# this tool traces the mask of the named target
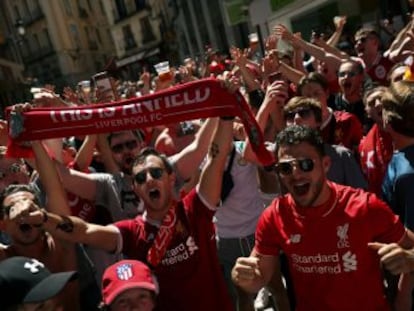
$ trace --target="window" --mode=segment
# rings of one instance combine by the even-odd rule
[[[71,16],[73,15],[71,4],[69,0],[65,0],[63,1],[66,14],[66,15]]]
[[[41,46],[39,38],[37,34],[33,34],[34,44],[34,49],[36,50],[40,50]]]
[[[142,42],[145,43],[151,42],[151,41],[155,40],[155,36],[153,32],[152,27],[149,20],[148,16],[145,17],[140,19],[140,23],[141,29],[143,36]]]
[[[126,50],[133,48],[137,46],[135,41],[134,36],[131,29],[130,25],[127,25],[122,28],[124,40]]]
[[[80,44],[79,40],[80,41],[78,30],[76,25],[72,24],[70,24],[70,31],[72,35],[71,37],[72,37],[76,48],[79,48],[79,42]]]
[[[135,0],[135,2],[136,10],[139,11],[145,9],[146,5],[146,0]]]
[[[127,11],[124,0],[116,0],[116,6],[119,18],[121,19],[126,17],[127,15]]]
[[[52,46],[52,44],[49,33],[48,34],[48,29],[44,28],[46,29],[43,29],[43,35],[45,39],[45,41],[46,47],[51,48]]]

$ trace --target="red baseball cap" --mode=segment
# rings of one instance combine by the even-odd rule
[[[120,294],[127,290],[135,288],[141,288],[150,290],[158,294],[159,292],[158,284],[155,277],[152,273],[148,266],[141,262],[136,260],[122,260],[110,266],[105,270],[102,281],[102,291],[103,301],[106,305],[110,305],[115,299]]]

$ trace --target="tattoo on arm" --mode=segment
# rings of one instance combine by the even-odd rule
[[[72,233],[74,229],[74,224],[72,220],[69,217],[65,216],[59,216],[63,219],[57,224],[56,229],[59,229],[67,233]]]
[[[210,154],[212,158],[215,158],[219,153],[219,148],[217,144],[218,143],[212,142],[210,148]]]

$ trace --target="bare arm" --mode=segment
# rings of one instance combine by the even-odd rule
[[[78,170],[82,171],[86,171],[90,165],[92,160],[95,147],[96,146],[97,136],[96,134],[90,134],[92,135],[87,135],[76,155],[74,161]]]
[[[67,202],[66,194],[63,187],[58,174],[55,167],[54,163],[47,153],[45,148],[41,141],[32,141],[32,147],[35,154],[36,164],[37,170],[47,195],[47,209],[54,212],[58,213],[62,215],[71,215],[71,211],[69,206]]]
[[[201,195],[210,205],[215,206],[219,205],[221,194],[221,187],[216,185],[221,185],[223,173],[225,166],[226,159],[230,152],[232,147],[232,132],[233,120],[227,120],[219,119],[219,121],[210,145],[207,162],[202,172],[198,186],[198,190]]]
[[[120,170],[118,166],[114,160],[112,156],[112,152],[110,148],[109,144],[107,140],[107,134],[98,134],[97,139],[97,145],[101,155],[102,160],[104,164],[106,172],[114,174],[120,172]]]
[[[263,133],[266,128],[269,119],[271,117],[277,131],[281,131],[285,126],[285,123],[283,113],[283,107],[287,98],[287,87],[286,83],[280,81],[276,81],[268,87],[266,93],[265,98],[256,116],[256,120]],[[246,139],[246,147],[244,151],[244,158],[249,161],[257,164],[261,165],[251,147],[251,145],[248,139]]]
[[[184,180],[191,178],[197,171],[199,166],[204,158],[206,156],[211,137],[218,121],[218,118],[208,118],[204,123],[198,132],[196,133],[195,138],[191,144],[186,147],[181,151],[179,153],[172,156],[170,158],[175,165],[178,173]]]
[[[277,35],[281,37],[286,41],[294,46],[299,48],[303,50],[318,59],[324,61],[327,65],[332,66],[338,69],[341,63],[341,59],[336,56],[332,54],[327,53],[326,51],[319,47],[306,41],[301,38],[290,33],[284,25],[278,25],[274,27],[274,31]]]

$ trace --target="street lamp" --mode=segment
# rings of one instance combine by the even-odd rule
[[[14,24],[16,31],[17,29],[17,33],[21,39],[22,38],[25,36],[26,32],[25,25],[24,27],[24,23],[21,19],[17,19],[19,20],[16,20],[15,25]],[[22,41],[20,40],[19,40],[20,42]]]

